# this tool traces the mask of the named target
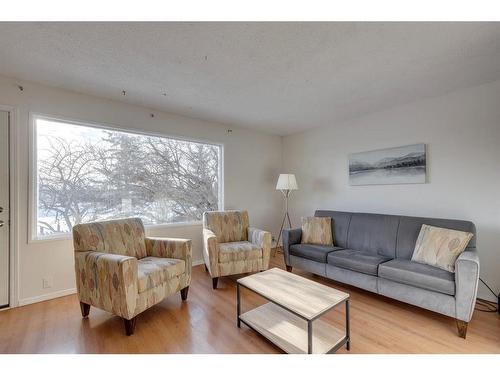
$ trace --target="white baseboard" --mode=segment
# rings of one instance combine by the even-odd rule
[[[193,260],[192,262],[192,266],[196,266],[201,265],[205,263],[203,259],[199,260]]]
[[[69,295],[74,294],[77,292],[76,288],[69,288],[71,289],[62,290],[38,296],[25,298],[19,300],[18,306],[22,306],[35,303],[44,301],[52,299]]]

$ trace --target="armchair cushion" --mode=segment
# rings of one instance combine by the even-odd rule
[[[104,253],[109,253],[134,257],[140,259],[146,257],[145,236],[144,226],[139,218],[113,220],[74,225],[73,230],[73,240],[75,252],[86,251],[94,251]]]
[[[257,259],[262,258],[262,248],[255,244],[247,241],[240,241],[236,242],[219,243],[219,262],[223,263],[242,260],[246,260]]]
[[[186,262],[180,259],[168,258],[147,257],[138,261],[138,292],[140,293],[153,288],[159,285],[170,279],[181,275],[185,272]]]
[[[171,238],[151,237],[146,237],[145,241],[147,256],[149,257],[164,258],[170,258],[183,260],[185,263],[186,280],[189,285],[191,280],[192,266],[192,248],[190,239]]]
[[[229,242],[244,241],[248,241],[247,230],[249,226],[249,219],[247,211],[209,211],[203,213],[203,228],[211,230],[216,236],[219,243]]]

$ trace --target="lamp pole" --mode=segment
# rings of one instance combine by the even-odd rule
[[[286,221],[288,221],[289,228],[291,228],[291,222],[289,214],[289,196],[292,190],[298,190],[297,182],[294,174],[280,174],[276,186],[276,190],[280,190],[282,192],[285,202],[285,213],[281,225],[278,238],[276,245],[278,247]]]
[[[285,223],[286,220],[288,220],[288,224],[290,229],[291,227],[291,221],[289,216],[288,207],[288,200],[290,192],[290,190],[288,189],[281,189],[281,191],[284,197],[285,201],[285,213],[282,222],[277,242],[277,246],[279,246],[279,243],[281,236]]]

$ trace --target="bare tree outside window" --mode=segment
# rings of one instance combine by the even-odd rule
[[[41,237],[69,232],[73,225],[84,222],[135,216],[141,218],[147,224],[155,224],[200,221],[205,210],[217,210],[219,206],[219,190],[221,147],[216,145],[152,136],[135,134],[37,118],[35,123],[37,152],[36,166],[37,176],[37,236]]]

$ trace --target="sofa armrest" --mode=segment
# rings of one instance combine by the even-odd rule
[[[256,228],[248,227],[248,237],[249,241],[258,246],[262,248],[263,256],[262,269],[264,270],[268,269],[269,265],[271,249],[272,238],[270,232],[262,230]]]
[[[213,279],[214,278],[219,276],[218,257],[218,249],[217,238],[214,232],[208,229],[204,228],[203,231],[203,253],[205,264],[209,270],[210,273]]]
[[[302,234],[302,230],[301,228],[297,228],[295,229],[284,229],[282,233],[282,235],[283,251],[286,265],[290,265],[290,259],[289,248],[291,245],[300,243]]]
[[[76,281],[78,294],[80,301],[107,311],[124,318],[129,319],[133,318],[135,310],[138,291],[138,266],[137,259],[133,257],[107,253],[88,251],[86,252],[75,252],[75,261]]]
[[[473,313],[476,301],[478,286],[480,268],[480,264],[477,250],[466,250],[457,259],[455,264],[456,302],[456,318],[465,322],[469,322]]]

